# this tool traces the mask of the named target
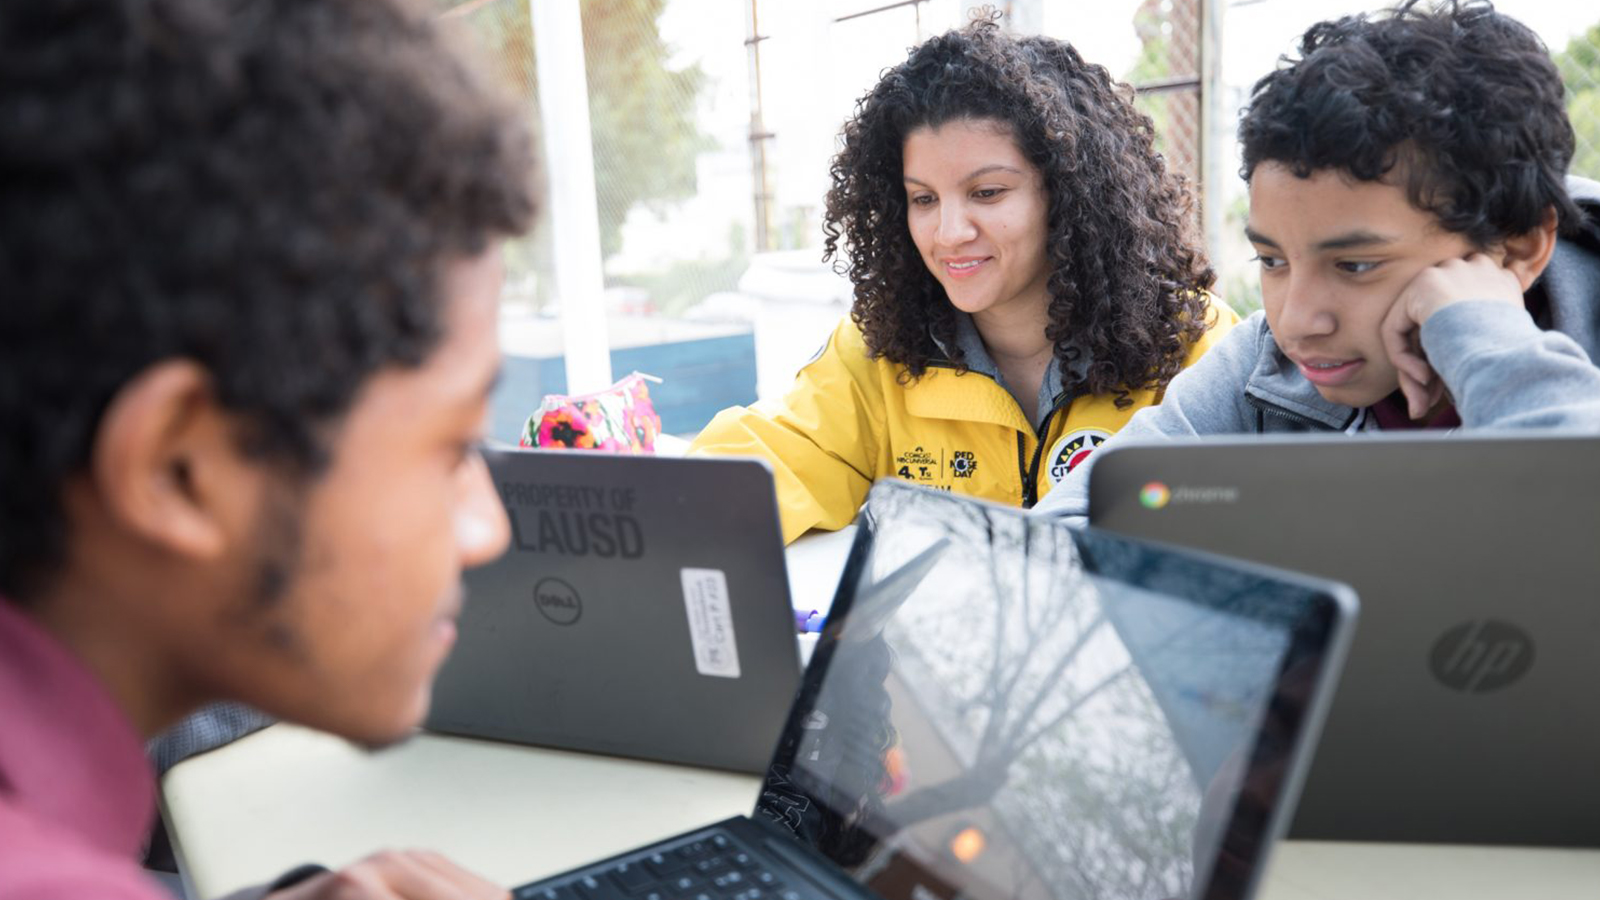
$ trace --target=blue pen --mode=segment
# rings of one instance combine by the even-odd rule
[[[820,633],[825,623],[826,617],[815,609],[802,611],[797,609],[794,614],[797,631],[801,633]]]

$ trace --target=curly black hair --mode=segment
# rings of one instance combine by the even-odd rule
[[[1480,247],[1534,230],[1553,207],[1563,233],[1577,226],[1583,216],[1565,190],[1564,178],[1574,151],[1574,133],[1563,106],[1563,83],[1545,45],[1530,29],[1483,2],[1420,3],[1412,0],[1380,15],[1360,14],[1318,23],[1302,35],[1299,59],[1283,58],[1284,65],[1256,83],[1239,128],[1245,180],[1264,162],[1280,163],[1302,178],[1320,170],[1344,171],[1359,181],[1381,181],[1397,168],[1410,203]]]
[[[125,383],[159,360],[186,357],[208,368],[218,401],[248,426],[244,449],[304,481],[325,466],[331,432],[361,386],[381,368],[420,366],[442,336],[442,268],[530,226],[536,206],[532,139],[526,128],[447,43],[430,15],[398,0],[44,0],[0,5],[0,449],[0,593],[26,601],[62,563],[69,541],[61,494],[67,480],[85,467],[104,412]]]
[[[1022,154],[1039,170],[1048,196],[1049,324],[1046,333],[1054,345],[1066,392],[1116,395],[1119,408],[1131,405],[1131,390],[1163,387],[1181,368],[1188,348],[1209,326],[1205,292],[1216,280],[1197,239],[1191,195],[1155,150],[1153,124],[1133,107],[1131,89],[1114,81],[1102,66],[1087,64],[1072,46],[1056,39],[1005,34],[993,18],[981,18],[920,44],[860,100],[842,132],[843,147],[833,160],[824,224],[826,260],[842,255],[856,291],[852,313],[872,354],[904,366],[906,377],[916,378],[945,356],[938,346],[955,347],[956,311],[909,236],[902,169],[904,144],[911,131],[955,121],[994,121],[1008,126]],[[1086,355],[1089,365],[1080,378],[1072,366]]]

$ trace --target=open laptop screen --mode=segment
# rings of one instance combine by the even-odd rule
[[[1062,526],[1012,510],[886,482],[875,488],[832,615],[774,763],[758,812],[787,827],[887,900],[947,898],[1157,898],[1241,896],[1252,884],[1291,782],[1295,755],[1330,671],[1341,607],[1327,586]]]

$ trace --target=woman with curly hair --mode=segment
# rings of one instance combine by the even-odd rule
[[[842,259],[855,288],[853,309],[782,400],[722,411],[697,438],[692,451],[762,456],[774,466],[786,541],[812,528],[836,529],[850,523],[874,480],[888,475],[1013,505],[1031,506],[1138,409],[1158,402],[1168,380],[1199,357],[1238,317],[1206,293],[1215,279],[1193,234],[1190,197],[1153,148],[1153,124],[1131,104],[1131,91],[1057,39],[1008,35],[992,20],[980,20],[922,43],[858,102],[833,163],[825,217],[825,259]]]

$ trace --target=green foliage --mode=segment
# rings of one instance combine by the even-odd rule
[[[680,199],[694,195],[695,186],[695,157],[712,145],[695,127],[695,102],[706,78],[697,65],[673,72],[666,67],[668,53],[655,25],[666,0],[585,0],[582,5],[591,120],[595,141],[595,174],[603,253],[609,256],[620,248],[619,226],[635,202]]]
[[[1567,107],[1577,138],[1577,145],[1570,169],[1572,173],[1594,179],[1600,179],[1600,89],[1591,89],[1583,92],[1575,92],[1568,100]]]
[[[670,264],[664,269],[607,277],[608,286],[631,286],[643,289],[654,305],[656,313],[667,316],[678,316],[713,293],[736,290],[739,278],[749,267],[748,242],[742,225],[734,223],[729,227],[727,256],[719,259],[686,260]]]
[[[714,292],[735,290],[739,278],[749,266],[749,258],[742,253],[725,259],[680,261],[660,271],[610,277],[607,282],[614,285],[634,286],[644,289],[654,304],[658,314],[676,317]]]
[[[1163,18],[1157,5],[1145,1],[1135,13],[1134,28],[1141,41],[1141,52],[1121,80],[1134,86],[1160,81],[1172,76],[1171,39],[1160,27]],[[1173,121],[1167,96],[1140,94],[1135,99],[1136,108],[1152,119],[1155,130],[1155,142],[1157,151],[1169,156],[1168,135]]]
[[[1600,23],[1570,41],[1565,50],[1554,57],[1568,91],[1566,107],[1577,139],[1577,146],[1570,170],[1574,174],[1600,179]]]
[[[1555,56],[1555,61],[1565,83],[1573,90],[1600,87],[1600,24],[1596,24],[1583,34],[1573,38],[1563,52]]]
[[[1200,178],[1198,167],[1200,131],[1200,88],[1181,83],[1198,77],[1199,0],[1143,0],[1134,15],[1133,28],[1141,43],[1140,53],[1121,80],[1140,90],[1134,101],[1138,110],[1150,118],[1154,129],[1154,149],[1164,157],[1169,170],[1188,179],[1192,188]]]
[[[711,143],[695,127],[695,106],[706,77],[696,64],[677,70],[668,68],[669,49],[662,41],[656,24],[666,0],[582,0],[581,6],[602,255],[610,256],[620,248],[620,228],[633,205],[691,197],[695,189],[695,157]],[[509,87],[536,109],[538,90],[529,0],[496,0],[463,13],[481,39],[496,69]],[[432,0],[441,11],[467,6],[470,0]]]
[[[1233,197],[1224,208],[1221,229],[1217,244],[1220,249],[1213,261],[1218,271],[1218,282],[1212,290],[1242,316],[1246,316],[1263,307],[1259,276],[1259,267],[1254,260],[1254,250],[1244,236],[1249,210],[1248,196],[1242,193]]]
[[[1235,270],[1220,278],[1218,284],[1213,290],[1242,317],[1247,316],[1262,308],[1262,298],[1258,272],[1253,266]]]

